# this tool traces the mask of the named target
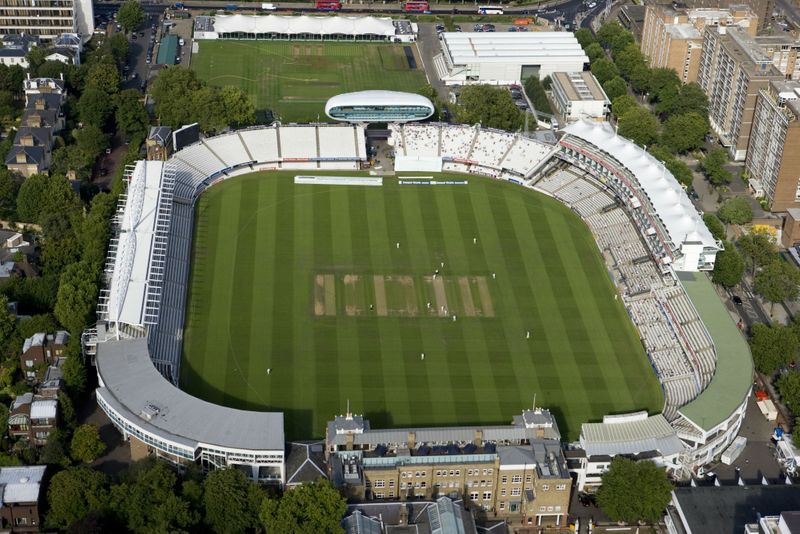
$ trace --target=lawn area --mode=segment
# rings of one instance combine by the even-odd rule
[[[469,181],[467,185],[401,185],[396,178],[385,178],[383,187],[294,185],[294,172],[255,173],[213,186],[198,200],[181,378],[182,389],[210,401],[239,408],[283,410],[288,438],[324,437],[324,423],[347,408],[370,419],[374,428],[508,422],[533,401],[554,411],[565,435],[575,440],[582,422],[600,419],[604,414],[644,409],[657,413],[663,405],[662,392],[622,303],[613,298],[613,287],[590,232],[577,216],[553,199],[504,182],[464,175],[439,175],[435,177]]]
[[[251,95],[258,110],[271,110],[284,122],[306,122],[327,119],[324,114],[324,105],[328,98],[341,93],[361,90],[378,89],[415,92],[427,83],[421,64],[417,61],[417,68],[411,70],[404,48],[414,48],[401,45],[371,43],[246,41],[238,40],[199,40],[199,53],[192,56],[192,65],[200,78],[216,85],[237,85]]]

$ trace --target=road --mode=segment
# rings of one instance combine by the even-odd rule
[[[787,21],[791,22],[795,27],[800,26],[800,12],[794,5],[791,1],[783,0],[776,0],[775,5],[782,10]]]

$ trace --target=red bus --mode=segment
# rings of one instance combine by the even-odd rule
[[[338,0],[316,0],[316,9],[319,11],[339,11],[341,8],[341,2]]]
[[[405,2],[404,7],[404,12],[429,12],[429,2],[422,0],[412,0]]]

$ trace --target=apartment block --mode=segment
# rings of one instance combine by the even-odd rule
[[[783,32],[775,35],[763,36],[757,36],[755,40],[761,48],[765,55],[770,58],[773,64],[776,68],[786,79],[796,80],[800,80],[800,64],[797,60],[800,49],[800,40],[795,36],[787,32]]]
[[[59,331],[54,334],[37,333],[25,340],[20,358],[21,369],[25,375],[27,381],[38,381],[43,378],[48,367],[57,364],[58,360],[63,354],[69,340],[69,334],[65,331]]]
[[[560,445],[560,433],[551,412],[543,409],[524,410],[510,425],[500,426],[426,428],[380,430],[370,428],[369,421],[358,415],[349,414],[337,417],[328,423],[326,435],[326,455],[333,483],[349,498],[355,501],[393,501],[434,500],[442,496],[463,500],[469,508],[498,517],[540,525],[565,525],[572,483]]]
[[[770,25],[772,16],[775,6],[774,0],[751,0],[746,3],[749,10],[753,12],[757,18],[757,26],[752,35]],[[725,10],[743,6],[742,0],[683,0],[680,6],[689,9],[705,8]]]
[[[8,430],[10,435],[18,439],[22,439],[32,444],[39,446],[45,445],[50,434],[56,429],[58,420],[58,402],[54,399],[49,399],[30,393],[26,393],[16,397],[11,405],[8,422]]]
[[[703,47],[697,81],[709,98],[709,120],[712,128],[728,151],[731,158],[737,161],[743,161],[746,155],[756,102],[759,91],[768,87],[770,82],[784,79],[783,75],[773,66],[772,61],[763,51],[754,38],[740,29],[717,26],[704,29]]]
[[[753,116],[753,121],[745,165],[755,188],[760,188],[764,193],[773,211],[786,211],[790,208],[800,208],[800,119],[800,81],[774,81],[765,88],[760,90]]]
[[[91,36],[94,30],[94,21],[93,8],[91,0],[4,0],[0,5],[0,34],[7,35],[28,35],[37,37],[43,41],[48,42],[55,40],[58,36],[64,33],[78,34],[83,42],[87,41]]]
[[[696,81],[698,72],[703,41],[703,30],[709,26],[737,27],[751,35],[755,35],[758,24],[758,16],[753,13],[747,5],[734,5],[727,9],[701,8],[689,9],[677,4],[653,4],[646,7],[641,44],[641,50],[649,58],[650,66],[657,68],[673,68],[684,83]]]

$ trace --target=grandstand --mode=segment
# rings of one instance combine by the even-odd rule
[[[557,145],[549,145],[517,134],[463,125],[429,124],[391,125],[390,143],[395,147],[396,163],[431,171],[454,170],[496,177],[522,184],[561,201],[579,215],[590,228],[630,316],[636,326],[666,397],[662,416],[675,432],[665,437],[663,423],[636,424],[638,444],[681,438],[684,448],[675,473],[685,475],[708,462],[737,435],[749,392],[752,366],[746,346],[725,313],[708,280],[695,272],[712,268],[720,244],[714,240],[674,178],[660,163],[604,126],[576,122]],[[244,130],[202,140],[177,152],[168,162],[139,162],[128,171],[129,188],[116,218],[117,232],[109,254],[108,283],[98,307],[101,324],[88,334],[90,350],[95,346],[103,401],[101,405],[127,438],[149,416],[142,407],[125,404],[142,400],[127,390],[118,365],[129,365],[146,350],[158,371],[173,385],[178,383],[195,200],[207,188],[230,177],[259,170],[284,169],[358,169],[366,159],[364,130],[356,126],[289,125]],[[157,425],[149,430],[148,446],[168,456],[175,452],[159,440],[158,431],[173,432]],[[276,452],[264,453],[270,461],[252,460],[248,465],[256,477],[264,465],[274,466]],[[282,419],[270,418],[275,435],[282,434]],[[636,446],[626,442],[619,450]]]

